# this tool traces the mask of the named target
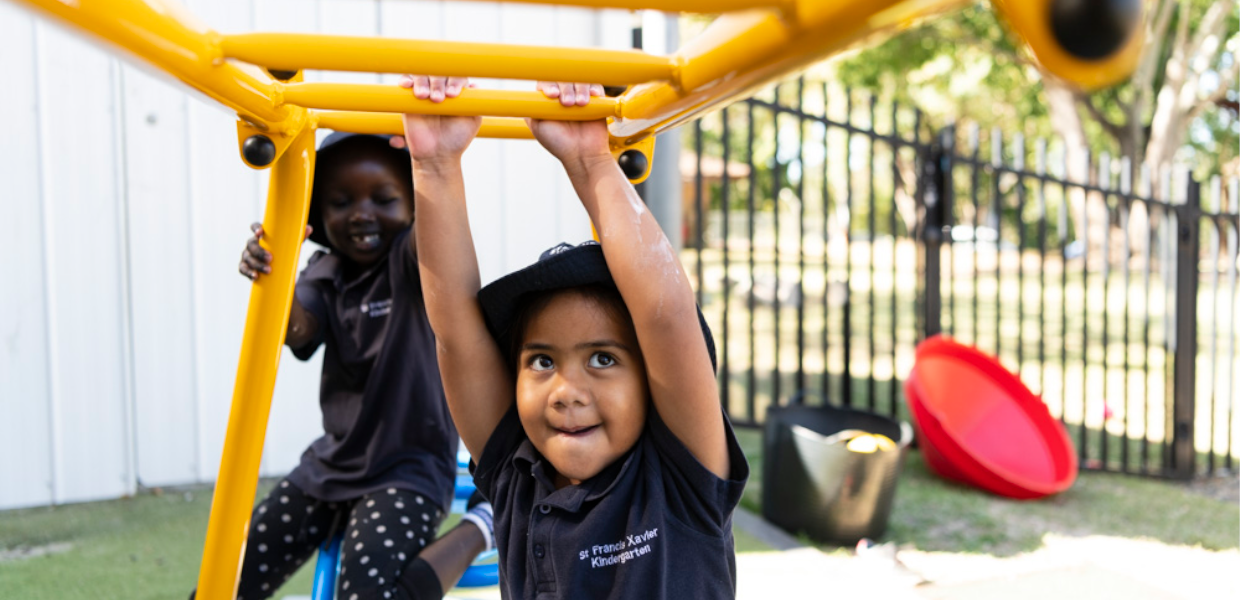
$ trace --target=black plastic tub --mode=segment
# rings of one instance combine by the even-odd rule
[[[897,478],[913,435],[909,424],[857,409],[796,405],[770,408],[767,415],[764,433],[762,501],[764,519],[792,533],[804,533],[816,541],[852,545],[864,538],[877,539],[884,534],[893,503]],[[894,443],[871,452],[855,451],[847,447],[852,435],[860,432],[883,435]]]

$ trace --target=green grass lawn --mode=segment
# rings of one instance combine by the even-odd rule
[[[928,470],[918,452],[909,452],[898,486],[886,540],[923,550],[1008,556],[1037,549],[1048,532],[1071,536],[1095,535],[1156,540],[1164,544],[1196,546],[1217,550],[1237,548],[1240,513],[1236,505],[1193,494],[1184,484],[1139,477],[1085,472],[1069,491],[1040,501],[1011,501],[942,480]],[[210,488],[193,488],[110,501],[0,512],[0,599],[63,600],[110,598],[143,599],[184,598],[195,582],[210,503]],[[752,476],[741,506],[761,514],[761,433],[753,429],[740,429],[737,435],[751,463]],[[313,570],[306,568],[283,589],[282,594],[309,594]],[[743,531],[735,532],[738,552],[764,551],[770,548]],[[822,546],[827,552],[843,552],[841,548]]]
[[[211,501],[211,488],[202,487],[161,493],[147,493],[119,500],[0,512],[0,599],[59,600],[124,598],[128,600],[186,598],[196,581]],[[313,570],[311,561],[276,595],[309,595],[312,586]],[[765,544],[742,531],[736,531],[736,544],[739,552],[769,550]],[[452,514],[444,525],[445,530],[455,525],[459,518]],[[263,482],[258,493],[265,494],[272,482]]]
[[[1097,535],[1153,540],[1172,545],[1200,546],[1213,551],[1240,547],[1236,533],[1240,528],[1240,512],[1236,505],[1195,494],[1185,484],[1141,477],[1082,471],[1072,488],[1060,494],[1036,501],[1015,501],[943,480],[928,469],[919,452],[910,451],[900,476],[885,540],[927,551],[975,553],[1005,556],[1036,550],[1047,532],[1073,536]],[[740,430],[738,436],[754,470],[741,505],[761,514],[761,433],[757,430]]]

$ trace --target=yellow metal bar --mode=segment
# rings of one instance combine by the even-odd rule
[[[403,135],[403,123],[401,115],[390,113],[378,113],[335,111],[316,112],[319,128],[369,134]],[[500,117],[483,117],[478,137],[487,138],[516,139],[534,139],[523,119]]]
[[[485,43],[409,40],[386,38],[307,34],[254,33],[222,36],[220,43],[224,56],[269,68],[294,71],[304,69],[398,73],[415,73],[440,76],[464,76],[555,81],[587,81],[609,85],[620,85],[670,79],[673,74],[672,64],[667,58],[632,50],[609,50],[589,48],[564,48]]]
[[[303,234],[308,214],[315,155],[313,128],[307,128],[299,133],[272,169],[263,229],[265,234],[261,244],[273,254],[272,271],[253,283],[221,465],[215,489],[199,576],[197,596],[198,600],[231,600],[235,594],[255,492],[277,369],[286,332]]]
[[[560,105],[559,101],[546,98],[541,92],[464,89],[457,98],[438,104],[414,98],[410,90],[395,85],[316,83],[293,83],[281,86],[283,103],[324,110],[407,113],[439,115],[514,117],[574,121],[596,120],[616,116],[619,102],[613,98],[593,98],[588,106],[567,108]]]
[[[708,14],[716,14],[754,8],[771,7],[791,8],[796,4],[796,0],[514,0],[523,3],[574,6],[590,8],[610,8],[636,10],[648,9],[669,12],[678,12]],[[833,0],[819,0],[823,2],[828,2]]]
[[[820,2],[800,0],[791,19],[788,13],[771,10],[752,10],[720,16],[701,34],[682,47],[671,59],[678,65],[678,85],[671,83],[648,83],[635,86],[623,95],[621,116],[610,126],[612,135],[630,142],[666,129],[740,98],[763,86],[790,75],[816,61],[859,44],[876,35],[911,26],[920,19],[965,5],[971,0],[874,0],[862,2]]]
[[[20,0],[29,5],[114,44],[177,78],[236,111],[245,119],[265,128],[288,117],[288,110],[271,103],[272,79],[257,69],[225,62],[212,38],[217,34],[198,24],[175,2],[166,3],[156,0]]]

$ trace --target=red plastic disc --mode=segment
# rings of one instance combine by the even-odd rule
[[[942,476],[976,486],[1000,495],[1020,499],[1036,498],[1060,492],[1071,486],[1078,472],[1076,452],[1062,425],[1051,416],[1044,403],[1016,377],[991,356],[942,336],[935,336],[918,345],[915,364],[905,384],[906,397],[920,434],[921,448],[928,464]]]

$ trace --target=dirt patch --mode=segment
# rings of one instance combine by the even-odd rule
[[[47,555],[61,553],[72,549],[73,545],[66,542],[55,543],[37,546],[6,548],[0,548],[0,563],[20,561]]]
[[[1224,475],[1200,478],[1187,484],[1185,489],[1193,493],[1240,506],[1240,473],[1232,473]]]

